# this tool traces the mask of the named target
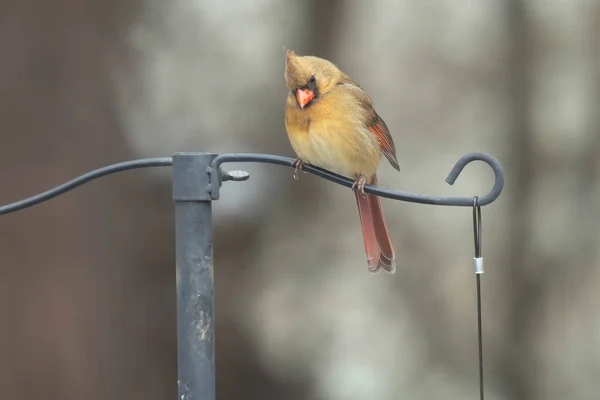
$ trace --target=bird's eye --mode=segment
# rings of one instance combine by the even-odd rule
[[[310,83],[314,83],[316,82],[316,78],[315,75],[312,75],[309,80]]]

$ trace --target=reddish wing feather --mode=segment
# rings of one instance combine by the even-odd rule
[[[372,110],[379,120],[374,124],[367,127],[375,136],[379,144],[382,151],[391,164],[396,170],[400,170],[398,162],[396,156],[396,152],[394,143],[388,128],[383,120]]]
[[[359,85],[346,75],[340,80],[339,84],[342,85],[351,90],[353,94],[360,102],[365,112],[365,123],[367,127],[376,137],[382,151],[391,164],[396,170],[400,170],[396,155],[395,144],[387,126],[375,110],[372,104],[372,100],[367,94]]]

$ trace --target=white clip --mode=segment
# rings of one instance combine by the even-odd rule
[[[475,274],[483,274],[484,272],[484,264],[482,256],[477,258],[474,258],[474,266]]]

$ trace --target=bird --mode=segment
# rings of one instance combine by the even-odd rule
[[[364,184],[377,185],[377,170],[384,155],[395,170],[400,171],[394,141],[386,124],[373,107],[373,102],[367,93],[351,78],[330,61],[310,55],[298,56],[293,50],[285,49],[285,80],[288,91],[285,109],[285,126],[290,144],[297,156],[292,162],[295,178],[304,165],[311,165],[322,168],[354,180],[352,187],[356,198],[366,254],[368,271],[376,273],[382,270],[391,274],[395,273],[396,267],[394,250],[384,217],[380,197],[364,192]]]

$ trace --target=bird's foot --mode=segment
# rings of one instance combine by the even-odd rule
[[[354,182],[352,186],[352,190],[359,192],[362,197],[362,198],[366,198],[366,194],[364,190],[364,187],[366,183],[366,179],[365,175],[360,175],[358,179]]]
[[[295,168],[293,173],[293,177],[296,181],[297,180],[299,179],[298,175],[298,171],[301,170],[305,163],[300,157],[299,157],[292,161],[291,166]]]

